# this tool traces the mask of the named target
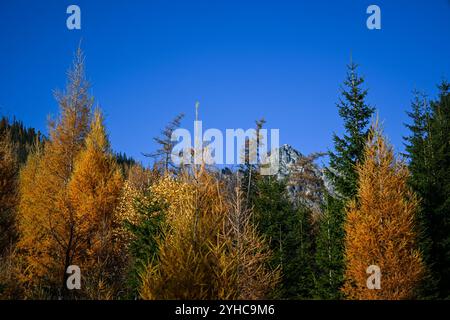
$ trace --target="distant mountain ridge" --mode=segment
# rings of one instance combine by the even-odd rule
[[[276,175],[279,180],[288,180],[288,193],[291,198],[295,198],[296,194],[301,190],[306,193],[310,190],[314,190],[317,186],[295,184],[291,179],[294,171],[302,171],[303,169],[299,164],[303,157],[307,157],[287,143],[278,148],[279,156],[279,167],[277,175]],[[312,169],[314,176],[322,180],[325,191],[333,195],[336,195],[331,182],[328,178],[325,173],[326,168],[314,163]],[[309,203],[309,205],[316,206],[321,205],[318,203]],[[321,198],[323,199],[325,192],[322,192]]]

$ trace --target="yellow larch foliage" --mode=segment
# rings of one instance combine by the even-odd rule
[[[20,200],[18,218],[18,226],[20,237],[17,247],[20,252],[23,267],[20,273],[20,279],[29,296],[33,296],[34,292],[44,290],[51,296],[60,296],[65,287],[66,269],[71,262],[74,248],[78,245],[74,233],[76,221],[67,190],[74,169],[75,159],[84,146],[84,141],[89,129],[89,122],[92,103],[92,99],[87,92],[89,87],[84,77],[84,65],[82,53],[78,52],[73,68],[69,73],[69,82],[65,94],[57,94],[61,114],[57,121],[50,123],[50,141],[46,142],[43,149],[30,156],[20,175]]]
[[[231,240],[232,246],[229,248],[230,256],[233,260],[234,268],[237,277],[236,298],[245,300],[266,299],[268,295],[276,286],[280,279],[281,275],[279,269],[271,270],[267,264],[271,258],[271,254],[267,241],[258,233],[255,225],[251,223],[253,216],[253,211],[246,208],[244,201],[243,193],[240,187],[240,183],[236,183],[234,194],[229,195],[229,200],[231,204],[226,225],[226,236]]]
[[[166,218],[171,227],[174,231],[175,234],[177,229],[182,233],[186,226],[191,224],[194,218],[190,211],[192,204],[194,201],[195,191],[194,187],[186,176],[181,179],[175,179],[169,175],[165,175],[160,182],[155,184],[150,187],[150,192],[153,196],[152,201],[159,203],[164,203],[168,204],[166,215]]]
[[[343,291],[348,299],[410,299],[416,296],[417,288],[425,273],[423,260],[417,246],[416,217],[419,207],[418,199],[408,186],[407,181],[409,173],[405,164],[395,159],[394,153],[391,146],[386,143],[380,129],[375,125],[366,146],[364,163],[357,166],[359,176],[357,197],[348,206],[345,227],[345,259],[346,263],[345,280]],[[368,289],[367,282],[370,275],[366,273],[367,268],[372,265],[379,266],[381,273],[381,289]]]
[[[84,273],[85,278],[95,282],[98,289],[107,287],[108,278],[112,284],[117,263],[121,258],[121,254],[118,250],[119,244],[113,242],[114,222],[115,209],[118,204],[123,181],[120,169],[111,153],[108,138],[103,123],[103,118],[100,112],[96,111],[94,118],[90,127],[90,131],[86,138],[85,147],[78,156],[75,162],[75,169],[68,187],[68,193],[76,224],[74,235],[78,242],[78,248],[74,249],[71,259],[73,264],[78,265]]]
[[[18,218],[18,226],[20,237],[17,246],[19,260],[17,264],[20,284],[25,289],[25,297],[66,298],[80,293],[67,292],[66,282],[68,275],[66,271],[69,265],[78,264],[84,280],[92,279],[92,271],[101,272],[111,259],[111,252],[107,244],[109,235],[113,210],[121,190],[122,178],[109,149],[109,142],[102,123],[101,115],[97,113],[92,121],[91,109],[93,100],[88,93],[89,87],[84,75],[84,58],[79,50],[70,74],[66,92],[56,95],[60,108],[60,115],[55,122],[50,123],[49,139],[43,149],[31,154],[20,174],[20,200]],[[85,290],[89,290],[87,281]]]
[[[227,208],[227,204],[219,190],[218,182],[204,169],[192,176],[185,175],[177,180],[167,176],[158,184],[152,187],[151,191],[155,196],[157,201],[163,201],[168,204],[167,215],[168,230],[159,245],[159,261],[155,264],[149,264],[147,271],[143,276],[143,283],[141,289],[141,298],[146,299],[224,299],[233,297],[236,279],[231,273],[232,260],[227,257],[227,239],[223,239]]]
[[[126,250],[128,246],[134,238],[133,234],[125,227],[125,223],[128,222],[136,226],[140,221],[140,216],[136,210],[135,201],[137,199],[144,199],[143,193],[136,189],[129,180],[126,180],[123,185],[122,191],[119,199],[119,203],[116,209],[114,216],[114,222],[117,227],[113,230],[114,234],[113,235],[117,242],[121,243],[123,247],[124,254],[127,254]]]
[[[132,232],[130,226],[138,226],[143,220],[145,216],[139,210],[140,205],[149,205],[150,200],[148,196],[148,192],[151,185],[159,178],[159,174],[154,170],[145,168],[140,164],[132,164],[127,171],[127,178],[124,183],[122,188],[120,197],[114,214],[112,241],[114,243],[117,254],[120,261],[117,261],[121,276],[118,282],[124,284],[130,282],[130,270],[135,262],[131,253],[131,245],[136,239],[136,234]],[[123,293],[128,289],[122,288]]]
[[[123,185],[118,206],[116,207],[115,220],[114,236],[117,242],[122,243],[123,255],[128,255],[127,249],[134,237],[133,233],[124,224],[128,222],[132,225],[138,225],[142,217],[138,212],[136,205],[137,200],[144,202],[144,203],[148,201],[146,194],[150,187],[156,180],[157,182],[159,178],[155,170],[146,169],[139,164],[133,164],[127,171],[127,178]]]
[[[266,271],[265,266],[270,254],[265,244],[247,224],[243,224],[237,242],[237,233],[231,221],[231,213],[235,211],[220,182],[210,173],[204,167],[191,174],[184,173],[178,178],[167,176],[158,183],[151,187],[151,194],[155,197],[155,201],[167,204],[167,226],[164,238],[159,240],[159,260],[148,265],[146,273],[142,277],[143,283],[140,291],[142,299],[218,299],[263,298],[267,294],[268,288],[272,288],[277,280],[277,273]]]

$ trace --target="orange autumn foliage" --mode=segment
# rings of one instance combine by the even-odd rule
[[[82,275],[91,280],[94,269],[97,273],[103,269],[110,256],[109,250],[105,250],[108,239],[111,218],[121,187],[121,176],[109,149],[109,145],[100,114],[96,114],[90,125],[92,100],[88,93],[89,86],[84,77],[84,62],[82,54],[79,50],[73,68],[69,73],[69,82],[65,93],[56,95],[62,112],[56,122],[50,123],[50,138],[43,148],[30,155],[20,175],[20,198],[18,220],[20,236],[17,247],[20,258],[17,264],[19,279],[27,297],[71,297],[66,289],[67,269],[68,265],[77,264],[81,269]],[[100,287],[104,287],[102,279],[97,279]],[[83,292],[88,297],[92,297],[89,293]]]
[[[73,173],[76,157],[83,148],[85,138],[89,130],[89,122],[91,111],[92,99],[88,94],[89,86],[84,77],[84,67],[83,56],[79,50],[72,69],[69,73],[69,81],[65,93],[60,93],[56,95],[60,108],[60,117],[55,121],[50,122],[50,141],[46,142],[43,150],[39,150],[30,156],[20,175],[20,199],[18,219],[18,227],[21,235],[17,245],[21,259],[19,269],[20,279],[26,291],[26,296],[61,296],[65,287],[66,269],[71,263],[77,246],[77,239],[76,235],[77,225],[74,209],[71,204],[67,188]]]
[[[185,171],[179,179],[167,176],[150,188],[150,192],[156,201],[166,203],[168,206],[165,212],[166,230],[164,236],[159,241],[159,252],[157,261],[150,262],[145,273],[142,275],[141,298],[146,299],[261,299],[267,296],[278,280],[279,272],[268,269],[266,264],[270,258],[270,252],[265,241],[258,235],[250,222],[250,215],[242,207],[242,194],[239,190],[233,197],[228,198],[223,185],[214,175],[202,167],[189,175]]]
[[[71,205],[74,211],[74,218],[77,222],[76,236],[80,246],[80,250],[75,250],[72,259],[72,263],[81,267],[86,280],[87,290],[91,290],[88,297],[101,298],[101,292],[97,292],[99,288],[103,288],[102,284],[114,283],[114,278],[120,275],[115,270],[120,256],[117,243],[113,242],[113,230],[117,227],[114,223],[114,213],[119,200],[123,182],[120,170],[111,152],[107,135],[104,128],[102,115],[97,111],[90,127],[90,131],[86,138],[85,147],[78,156],[75,162],[75,169],[68,187],[68,193]]]
[[[357,197],[350,204],[347,209],[347,219],[345,225],[345,257],[346,265],[344,286],[342,290],[346,297],[350,299],[411,299],[416,297],[418,286],[425,274],[424,264],[417,246],[416,217],[419,207],[418,199],[408,186],[407,181],[409,174],[407,167],[403,162],[396,160],[391,146],[386,143],[379,128],[375,126],[372,131],[365,149],[365,162],[357,166],[359,176]],[[370,265],[377,265],[381,271],[381,289],[368,289],[367,280],[370,275],[365,272]]]

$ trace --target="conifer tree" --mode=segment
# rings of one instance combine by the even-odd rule
[[[166,205],[160,202],[147,190],[140,192],[127,180],[124,187],[124,192],[119,209],[120,215],[120,221],[124,228],[120,232],[118,239],[123,247],[123,253],[126,257],[128,265],[127,275],[128,297],[134,299],[139,298],[139,292],[141,288],[141,275],[145,273],[148,266],[154,264],[158,257],[159,248],[159,244],[158,240],[164,235],[164,231],[166,214]]]
[[[145,156],[154,158],[158,164],[162,166],[162,171],[165,173],[174,168],[174,165],[171,157],[172,151],[177,142],[172,140],[172,136],[175,130],[180,126],[181,122],[185,115],[181,113],[175,117],[172,121],[168,123],[162,131],[160,136],[154,138],[155,143],[159,146],[155,153],[148,154],[144,154]]]
[[[430,195],[428,198],[430,217],[430,226],[429,230],[432,241],[431,253],[435,272],[439,280],[438,289],[440,298],[450,298],[450,190],[450,83],[443,81],[439,86],[439,98],[431,104],[432,112],[430,141],[432,150],[431,169],[432,182],[431,188],[426,191]]]
[[[148,299],[225,299],[233,296],[236,281],[233,277],[230,260],[226,255],[227,244],[219,238],[224,235],[222,229],[226,215],[227,205],[212,177],[202,170],[198,175],[197,173],[193,181],[187,174],[180,180],[167,177],[158,184],[152,187],[151,191],[159,202],[165,202],[168,206],[165,220],[170,229],[164,231],[164,235],[158,240],[158,261],[152,260],[143,276],[143,282],[141,290],[141,298]]]
[[[18,181],[19,163],[16,144],[13,143],[9,129],[0,130],[0,300],[5,298],[13,299],[17,297],[18,286],[16,284],[17,280],[14,271],[14,250],[18,235],[17,232],[16,220],[18,200]]]
[[[324,216],[318,237],[317,254],[318,278],[316,292],[320,297],[336,299],[340,297],[339,289],[342,284],[343,276],[343,227],[345,203],[356,195],[357,177],[356,164],[363,161],[364,146],[368,135],[370,119],[375,109],[366,103],[367,89],[363,89],[364,78],[358,75],[356,63],[351,62],[348,68],[347,76],[344,82],[345,87],[341,89],[341,96],[337,105],[340,117],[343,119],[345,131],[341,137],[335,134],[333,136],[335,150],[329,153],[329,166],[325,172],[334,189],[334,194],[327,195]]]
[[[408,185],[409,171],[403,162],[396,160],[391,146],[386,143],[380,129],[375,126],[365,148],[365,162],[357,165],[358,175],[358,182],[357,197],[351,201],[347,209],[347,216],[345,224],[345,256],[346,266],[343,292],[348,299],[411,299],[417,297],[419,285],[425,274],[425,269],[418,243],[416,227],[419,204],[417,197]],[[367,269],[370,265],[380,267],[381,275],[381,289],[368,288],[368,278]]]
[[[260,167],[260,148],[265,144],[264,137],[261,133],[262,128],[266,122],[264,118],[255,121],[255,137],[247,137],[240,156],[242,165],[240,167],[241,178],[239,179],[241,184],[241,189],[245,198],[245,205],[247,209],[251,209],[256,194],[257,182],[260,177],[259,169]]]
[[[180,178],[166,177],[159,183],[151,187],[151,191],[157,202],[166,204],[163,233],[157,232],[156,242],[158,246],[152,246],[156,251],[142,276],[143,281],[140,292],[142,299],[217,299],[264,298],[277,281],[277,273],[265,268],[269,254],[264,243],[247,223],[237,224],[235,218],[241,216],[242,212],[233,211],[240,208],[241,199],[234,204],[228,200],[221,183],[202,166],[191,175],[184,172]],[[235,227],[242,227],[239,232]]]
[[[404,137],[406,154],[409,159],[408,167],[411,174],[409,178],[409,183],[411,187],[420,197],[420,208],[417,219],[418,223],[417,228],[420,248],[428,270],[432,267],[434,262],[431,255],[432,241],[430,231],[432,226],[430,216],[431,216],[432,206],[430,202],[433,193],[432,186],[433,174],[431,165],[433,157],[433,152],[431,142],[431,122],[432,112],[429,101],[424,93],[414,90],[414,98],[411,104],[412,110],[407,113],[412,122],[405,125],[411,132],[409,136]],[[428,280],[423,282],[423,288],[421,288],[421,295],[426,298],[436,297],[437,276],[432,272],[427,272]]]
[[[282,298],[295,299],[310,298],[314,284],[313,269],[314,265],[312,245],[311,212],[302,205],[295,208],[286,195],[286,183],[273,177],[267,176],[259,180],[257,184],[257,193],[254,200],[255,219],[260,233],[269,241],[273,256],[271,261],[272,267],[280,266],[282,279],[278,288],[274,293],[274,298]]]
[[[227,235],[231,240],[233,244],[231,248],[233,254],[237,277],[237,298],[246,300],[266,298],[275,287],[280,280],[279,268],[270,267],[269,265],[272,255],[266,240],[260,235],[256,227],[252,222],[254,221],[254,210],[247,208],[244,201],[245,197],[241,188],[240,176],[238,172],[234,192],[230,196],[231,207],[228,216],[227,228],[229,231]]]
[[[38,131],[33,128],[27,128],[22,122],[17,120],[14,117],[11,122],[7,117],[3,117],[0,121],[0,135],[8,134],[10,135],[10,139],[15,146],[15,152],[16,152],[19,164],[24,164],[26,161],[29,153],[33,151],[37,147],[35,146],[41,144],[45,141],[45,137]]]
[[[332,181],[336,191],[341,198],[350,199],[356,195],[357,175],[355,168],[357,163],[363,160],[363,155],[365,143],[368,135],[370,120],[374,112],[374,108],[368,105],[365,100],[368,90],[362,88],[365,79],[357,74],[357,65],[352,62],[348,67],[347,79],[344,82],[345,87],[341,89],[341,97],[337,105],[340,117],[343,119],[345,132],[341,138],[335,133],[333,137],[335,151],[329,152],[330,161],[329,170],[327,170],[327,175]]]
[[[406,150],[410,161],[409,166],[411,173],[410,183],[421,199],[421,226],[423,231],[422,242],[426,260],[432,272],[432,276],[436,282],[436,293],[439,298],[450,298],[450,260],[449,256],[450,248],[450,206],[449,202],[450,178],[450,149],[449,145],[450,137],[450,95],[448,82],[444,81],[439,86],[439,96],[437,100],[429,103],[422,97],[416,95],[412,105],[412,112],[408,113],[413,123],[407,125],[411,132],[406,139]],[[426,294],[431,295],[429,285]]]
[[[16,212],[18,201],[18,174],[19,166],[15,147],[11,140],[11,136],[9,131],[5,131],[0,134],[0,261],[2,257],[15,241],[17,236],[16,231]]]
[[[20,197],[18,225],[21,237],[18,243],[18,248],[24,261],[20,279],[29,296],[35,296],[38,291],[50,297],[63,297],[66,292],[67,267],[72,264],[76,250],[83,250],[78,242],[76,214],[69,197],[68,188],[74,169],[76,159],[79,153],[83,149],[85,138],[88,132],[91,115],[92,98],[88,92],[89,87],[84,74],[84,58],[79,48],[72,68],[68,74],[69,79],[65,93],[57,93],[56,97],[60,107],[60,117],[55,121],[50,122],[50,137],[44,148],[31,155],[21,173],[20,180]]]
[[[321,299],[331,299],[333,300],[341,298],[341,292],[339,289],[343,282],[343,249],[344,231],[343,227],[344,219],[344,213],[343,215],[344,206],[343,202],[328,193],[325,193],[325,199],[321,217],[318,222],[318,231],[316,241],[315,264],[316,262],[316,285],[314,291],[314,297]]]
[[[68,186],[68,193],[71,206],[74,212],[74,234],[78,247],[73,249],[72,258],[72,263],[78,265],[82,269],[85,280],[85,289],[89,298],[109,298],[121,288],[113,286],[119,284],[121,255],[118,244],[113,241],[114,229],[120,227],[115,225],[114,213],[119,200],[122,187],[122,177],[120,169],[111,151],[110,146],[103,122],[103,115],[97,110],[90,126],[90,130],[85,141],[85,146],[78,155],[74,165],[74,171]]]

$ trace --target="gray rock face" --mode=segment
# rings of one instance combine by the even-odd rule
[[[295,167],[295,163],[305,155],[298,151],[288,144],[285,144],[279,148],[279,168],[277,176],[278,179],[289,179],[291,176],[294,170],[302,170],[302,167]],[[325,169],[316,164],[314,167],[314,175],[322,179],[324,187],[329,193],[334,194],[334,191],[330,182],[327,178],[325,174]],[[290,183],[288,187],[288,192],[290,197],[294,199],[296,195],[299,191],[303,191],[307,193],[310,190],[314,190],[316,186],[301,185],[297,185]],[[321,204],[317,204],[307,203],[309,205],[316,206]]]
[[[291,179],[294,170],[302,170],[302,168],[295,165],[302,157],[306,157],[301,153],[288,144],[284,144],[278,149],[279,155],[279,165],[278,172],[276,175],[277,179],[282,180],[287,180],[288,184],[287,189],[289,197],[293,200],[297,198],[298,193],[301,192],[308,194],[308,192],[313,192],[318,189],[318,185],[303,185],[292,183]],[[320,165],[315,164],[313,170],[314,175],[323,181],[323,185],[326,191],[333,195],[335,194],[331,183],[327,178],[325,174],[325,168],[318,166]],[[223,168],[220,173],[222,179],[230,180],[233,175],[233,171],[228,168]],[[309,200],[305,200],[305,204],[311,207],[319,208],[322,202],[313,203]],[[323,194],[318,198],[324,199]]]
[[[285,144],[279,148],[279,168],[277,176],[277,178],[281,180],[282,179],[287,178],[290,174],[292,170],[293,165],[297,162],[299,158],[303,157],[303,156],[300,152],[296,150],[291,146],[287,144]]]

